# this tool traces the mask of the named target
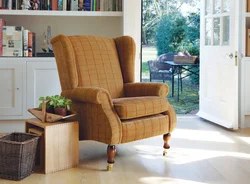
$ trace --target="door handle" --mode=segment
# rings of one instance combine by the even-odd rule
[[[238,66],[238,54],[236,50],[235,53],[235,66]]]
[[[233,58],[233,54],[232,52],[229,56],[230,60],[231,59]]]

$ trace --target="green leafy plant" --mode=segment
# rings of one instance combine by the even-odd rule
[[[46,100],[51,100],[51,97],[49,96],[45,96],[47,97],[40,97],[39,100],[40,101],[39,108],[41,109],[42,108],[42,104],[44,100],[48,101]],[[46,108],[53,108],[53,106],[51,106],[48,102],[46,105]]]
[[[39,105],[39,108],[42,108],[42,104],[43,100],[47,100],[49,101],[46,105],[47,110],[49,108],[54,108],[54,109],[59,107],[62,108],[67,108],[65,109],[70,110],[70,106],[72,103],[72,101],[70,99],[63,97],[59,95],[54,95],[56,96],[51,96],[41,97],[40,96],[39,101],[41,101]]]
[[[56,96],[51,96],[51,98],[49,104],[50,105],[54,107],[52,108],[67,108],[65,109],[70,110],[70,105],[72,104],[72,100],[69,99],[61,96],[59,95],[54,95]]]

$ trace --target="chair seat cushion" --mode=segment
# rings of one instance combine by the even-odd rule
[[[121,98],[113,99],[113,101],[114,107],[120,119],[130,119],[134,118],[147,116],[161,113],[168,110],[168,103],[167,99],[163,97],[153,96],[145,96],[141,97],[135,97]]]
[[[136,119],[124,120],[122,122],[122,138],[121,143],[124,143],[134,141],[151,137],[160,135],[165,134],[169,132],[169,116],[167,115],[157,114],[159,115],[154,115],[145,117],[137,118]]]

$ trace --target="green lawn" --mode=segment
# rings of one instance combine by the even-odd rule
[[[142,78],[149,78],[149,73],[147,61],[156,59],[157,57],[157,49],[153,46],[142,46]]]
[[[192,84],[189,78],[185,78],[187,79],[183,79],[183,91],[181,92],[179,102],[177,102],[177,79],[175,79],[175,95],[173,99],[171,96],[172,87],[171,85],[171,81],[166,81],[169,87],[169,92],[167,97],[170,103],[171,103],[178,114],[182,114],[195,113],[199,108],[199,97],[198,93],[199,89],[199,85],[197,84]],[[149,73],[147,61],[149,60],[153,60],[157,58],[157,51],[155,47],[143,46],[142,49],[142,81],[144,81],[148,82],[149,80]],[[161,81],[152,81],[155,82],[163,82]]]

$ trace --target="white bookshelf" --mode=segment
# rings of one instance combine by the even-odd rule
[[[38,16],[65,16],[69,17],[70,16],[77,17],[82,16],[80,17],[87,16],[92,16],[96,17],[100,16],[111,17],[121,17],[123,16],[123,12],[117,11],[55,11],[37,10],[0,10],[0,16],[3,15],[14,15],[12,16],[19,15]]]

